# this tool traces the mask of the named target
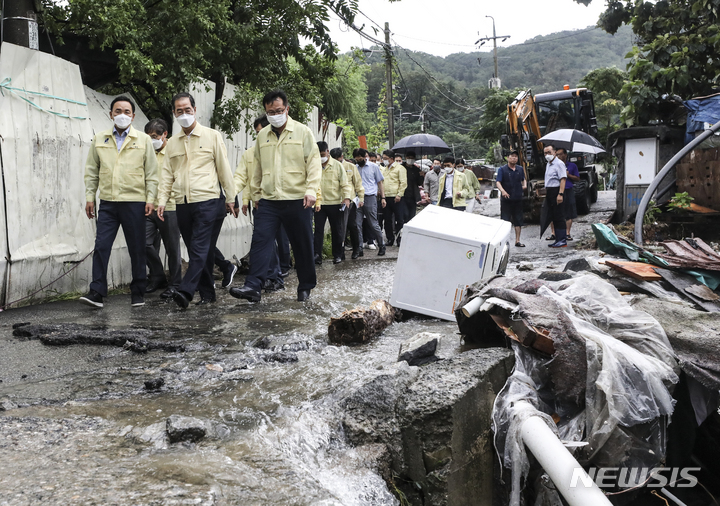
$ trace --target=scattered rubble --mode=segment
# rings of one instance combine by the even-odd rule
[[[166,430],[169,441],[173,443],[188,441],[191,442],[197,442],[206,436],[206,426],[204,421],[195,418],[179,415],[171,415],[166,422]]]

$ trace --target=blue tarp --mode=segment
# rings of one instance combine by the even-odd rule
[[[695,132],[704,130],[704,123],[716,124],[720,120],[720,95],[716,95],[707,98],[690,100],[683,102],[687,110],[686,136],[685,143],[690,142],[695,136]]]

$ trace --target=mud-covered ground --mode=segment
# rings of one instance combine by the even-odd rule
[[[379,298],[390,299],[397,249],[391,246],[385,259],[368,250],[362,259],[336,265],[326,262],[318,270],[318,286],[307,303],[295,302],[297,278],[291,273],[285,291],[263,296],[261,304],[241,302],[218,289],[218,303],[182,311],[150,294],[144,307],[131,309],[128,295],[111,296],[102,310],[92,310],[73,300],[0,312],[0,505],[63,504],[274,504],[366,505],[399,504],[375,469],[376,456],[350,447],[344,440],[335,402],[396,364],[400,342],[421,331],[441,333],[440,357],[449,357],[463,351],[455,323],[420,318],[393,324],[381,337],[362,347],[337,347],[327,343],[327,326],[331,317]],[[561,270],[568,259],[589,253],[572,247],[550,251],[535,224],[523,229],[524,249],[512,249],[509,276],[521,264],[531,264],[534,270]],[[69,329],[71,333],[100,335],[121,332],[128,338],[169,345],[147,351],[131,346],[84,344],[48,345],[35,338],[38,325]],[[170,415],[194,416],[209,430],[199,442],[169,443],[165,429]],[[591,214],[577,220],[572,233],[577,240],[590,231],[589,224],[607,219],[614,209],[614,192],[602,193]],[[499,216],[498,200],[484,203],[482,214]]]

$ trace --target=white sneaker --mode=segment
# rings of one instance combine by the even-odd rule
[[[377,246],[373,243],[371,244],[366,244],[366,246],[365,247],[370,250],[376,250],[377,248]]]

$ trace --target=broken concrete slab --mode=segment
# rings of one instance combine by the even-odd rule
[[[398,361],[404,361],[413,366],[417,366],[432,362],[440,359],[435,355],[441,340],[441,335],[436,333],[426,332],[421,332],[401,344],[398,359]]]
[[[388,447],[393,472],[398,476],[394,482],[414,504],[458,506],[492,503],[494,458],[490,420],[494,398],[510,374],[514,361],[513,353],[505,349],[492,348],[471,350],[454,357],[427,365],[419,369],[408,367],[377,377],[340,403],[344,413],[343,426],[350,441],[357,445],[383,443]]]
[[[547,271],[540,273],[537,279],[548,281],[563,281],[568,279],[572,279],[573,275],[567,272]]]

